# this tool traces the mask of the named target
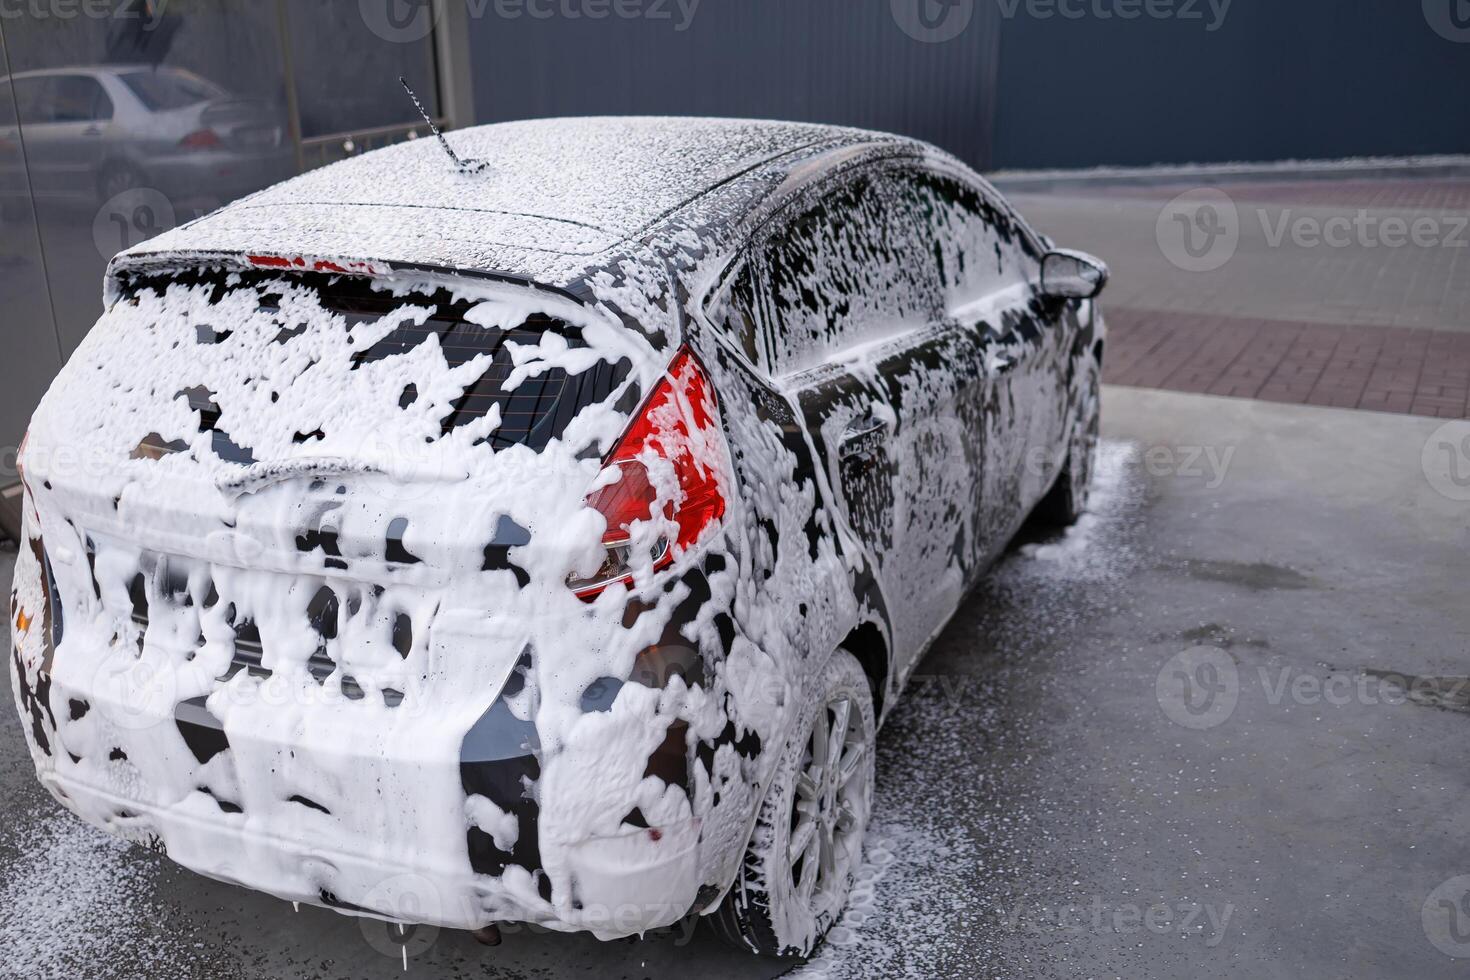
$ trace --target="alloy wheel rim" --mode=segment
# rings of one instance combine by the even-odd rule
[[[788,845],[788,855],[795,895],[812,912],[820,912],[832,892],[842,887],[861,843],[867,790],[866,761],[868,749],[861,712],[851,698],[841,696],[828,703],[818,715],[807,745],[804,766],[797,779]]]

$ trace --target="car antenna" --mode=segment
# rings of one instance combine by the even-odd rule
[[[435,137],[458,171],[465,174],[475,174],[486,170],[489,165],[486,161],[470,159],[461,159],[454,151],[438,128],[403,75],[399,77],[400,82]]]

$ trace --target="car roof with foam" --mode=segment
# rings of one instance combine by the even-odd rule
[[[433,138],[411,140],[306,173],[140,244],[114,258],[109,275],[188,260],[217,261],[244,255],[288,256],[305,269],[321,259],[367,262],[499,274],[565,287],[670,229],[699,229],[714,235],[754,211],[784,179],[811,170],[818,161],[870,146],[904,146],[915,152],[933,151],[923,143],[869,131],[803,123],[670,117],[582,117],[511,122],[456,131],[447,136],[457,156],[484,166],[478,172],[459,171]]]

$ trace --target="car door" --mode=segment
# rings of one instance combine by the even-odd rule
[[[943,322],[936,280],[926,264],[927,245],[895,182],[900,164],[868,167],[836,177],[787,207],[758,238],[731,287],[732,305],[748,309],[749,323],[736,329],[749,356],[763,365],[804,416],[816,455],[854,537],[871,560],[888,606],[896,666],[902,672],[949,616],[963,591],[966,570],[956,558],[956,543],[969,535],[967,512],[955,502],[968,492],[969,475],[947,454],[959,426],[953,411],[956,375],[947,365],[966,360],[962,339]]]
[[[1000,553],[1056,475],[1054,450],[1062,443],[1063,367],[1068,332],[1062,327],[1060,310],[1040,298],[1035,287],[1039,276],[1041,247],[1008,208],[968,178],[956,172],[928,167],[907,173],[903,190],[929,245],[928,254],[948,323],[964,340],[963,346],[977,370],[962,380],[955,396],[964,434],[955,440],[973,477],[971,506],[975,529],[970,556],[970,581]]]
[[[78,74],[57,74],[18,79],[16,90],[33,188],[37,195],[89,199],[95,195],[109,122],[113,115],[113,104],[100,83],[93,76]]]

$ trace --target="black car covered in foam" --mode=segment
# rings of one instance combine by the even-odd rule
[[[377,151],[291,180],[116,256],[108,272],[105,312],[37,409],[24,452],[25,536],[11,603],[14,691],[41,781],[76,814],[209,876],[351,913],[470,929],[517,920],[616,938],[706,912],[728,938],[764,954],[807,954],[842,912],[872,805],[874,733],[929,643],[1030,513],[1067,523],[1084,507],[1097,428],[1103,325],[1093,301],[1107,273],[1086,255],[1053,251],[974,172],[932,147],[895,136],[818,126],[719,119],[534,120],[451,133],[462,168],[428,140]]]

